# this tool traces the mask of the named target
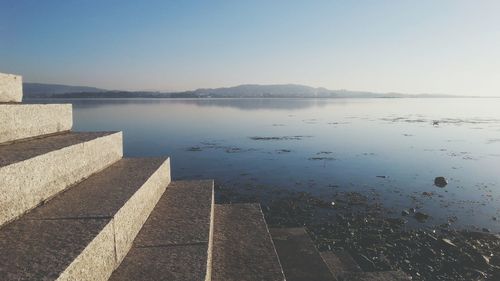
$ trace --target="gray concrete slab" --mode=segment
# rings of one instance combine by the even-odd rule
[[[22,77],[17,75],[11,74],[0,73],[0,102],[21,102],[23,97],[22,82]]]
[[[98,234],[103,232],[112,219],[86,219],[84,220],[52,220],[46,221],[18,220],[3,227],[0,231],[0,280],[56,280],[79,256],[85,250]],[[98,265],[88,269],[98,273],[113,269],[115,258],[112,231],[104,231],[103,239],[97,247],[101,255],[96,255],[92,258],[99,261]],[[86,272],[87,278],[95,275],[90,272]],[[79,274],[75,276],[84,277]]]
[[[71,130],[73,124],[72,113],[72,104],[48,104],[44,105],[40,104],[0,104],[0,143],[12,142],[18,140],[52,134]]]
[[[400,271],[386,271],[382,272],[353,272],[344,274],[342,281],[406,281],[413,280],[408,276]]]
[[[111,276],[110,281],[157,281],[183,281],[206,280],[206,271],[207,247],[205,242],[201,244],[175,245],[161,247],[132,248],[129,253],[120,266]]]
[[[319,281],[335,281],[336,279],[330,271],[304,228],[271,228],[270,231],[287,281],[308,281],[312,280]]]
[[[0,225],[11,221],[74,184],[107,167],[122,158],[123,153],[121,132],[104,132],[102,133],[68,133],[6,145],[0,145]]]
[[[234,204],[222,205],[216,204],[215,209],[214,238],[212,278],[213,281],[280,281],[285,280],[281,267],[262,212],[259,204]]]
[[[99,138],[111,135],[118,132],[69,132],[67,133],[41,138],[32,139],[22,142],[5,145],[0,145],[0,167],[11,165],[20,162],[45,154],[54,151],[93,140]]]
[[[113,274],[110,280],[210,280],[210,268],[212,238],[210,234],[213,216],[213,207],[214,185],[213,180],[205,180],[201,181],[175,181],[170,184],[137,236],[132,248],[118,268]]]
[[[341,279],[341,278],[345,272],[360,272],[362,271],[358,264],[353,259],[348,252],[342,251],[336,251],[334,252],[330,251],[326,251],[320,253],[325,263],[328,267],[330,271],[337,279]]]
[[[208,242],[209,238],[213,200],[214,184],[212,180],[198,180],[194,181],[175,181],[171,183],[164,195],[160,200],[144,225],[140,233],[134,242],[135,246],[140,247],[177,244],[188,244],[202,242]]]
[[[49,203],[36,208],[31,212],[22,217],[26,219],[50,219],[93,218],[109,218],[114,216],[159,168],[169,158],[123,158],[117,162],[101,172],[91,176],[82,182],[53,198]],[[164,185],[164,188],[168,185],[167,181]]]
[[[7,253],[14,257],[14,261],[4,268],[0,266],[0,276],[13,276],[12,279],[0,279],[1,280],[107,280],[129,250],[135,237],[165,190],[170,181],[170,161],[165,158],[138,158],[136,159],[123,159],[104,170],[77,184],[18,220],[10,223],[0,229],[0,253]],[[45,266],[44,260],[54,262],[55,266]],[[34,266],[24,266],[33,262]],[[23,278],[26,276],[36,276],[32,278]],[[85,230],[82,225],[88,225]]]

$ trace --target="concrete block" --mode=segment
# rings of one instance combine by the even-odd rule
[[[175,181],[170,184],[137,236],[132,248],[116,271],[111,276],[110,280],[146,280],[211,280],[211,258],[213,238],[212,231],[213,227],[214,185],[213,180],[204,180],[200,181]]]
[[[210,281],[210,279],[206,279],[206,270],[205,265],[207,256],[206,245],[195,244],[189,245],[181,245],[166,247],[132,248],[120,267],[111,275],[110,281],[157,281],[161,280],[176,281]]]
[[[116,214],[114,217],[115,222],[117,267],[125,257],[132,246],[134,240],[162,196],[165,190],[169,184],[171,179],[170,174],[170,162],[167,158],[156,171],[127,202]]]
[[[11,223],[0,229],[0,280],[104,280],[114,268],[115,261],[112,219],[102,219],[51,220],[19,220]]]
[[[413,279],[401,271],[384,271],[382,272],[351,272],[345,273],[342,280],[345,281],[409,281]]]
[[[338,279],[341,280],[345,272],[361,272],[362,270],[352,257],[347,251],[325,251],[319,253],[332,274]]]
[[[72,130],[71,129],[73,124],[72,113],[72,104],[0,104],[0,143],[11,142],[16,140],[34,137]]]
[[[120,159],[123,155],[122,146],[122,132],[103,132],[101,133],[69,133],[0,146],[0,225],[12,220],[62,191],[68,187],[107,167]]]
[[[65,192],[58,195],[47,203],[36,208],[18,220],[4,226],[0,231],[0,276],[1,280],[107,280],[121,261],[119,256],[124,256],[130,247],[136,233],[141,227],[154,206],[170,181],[170,173],[169,160],[165,158],[136,158],[121,160],[104,170],[73,186]]]
[[[21,102],[23,97],[22,86],[22,77],[17,75],[10,74],[0,73],[0,102]]]
[[[284,275],[264,218],[259,204],[229,204],[225,205],[215,204],[214,238],[212,267],[212,281],[234,281],[238,280],[255,281],[274,281],[285,280]]]
[[[323,260],[311,239],[304,228],[271,228],[270,232],[280,260],[286,279],[286,280],[297,281],[306,281],[310,280],[325,281],[331,281],[336,279]]]

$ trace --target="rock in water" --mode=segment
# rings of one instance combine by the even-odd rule
[[[448,183],[447,179],[444,177],[436,177],[434,181],[434,184],[439,187],[445,187]]]
[[[419,212],[416,212],[414,216],[417,221],[421,222],[425,222],[429,217],[427,214]]]

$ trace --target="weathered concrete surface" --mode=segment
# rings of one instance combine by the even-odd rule
[[[23,94],[22,91],[22,77],[17,75],[10,74],[0,73],[0,102],[21,102]]]
[[[100,173],[91,177],[51,200],[50,203],[37,208],[24,217],[31,219],[56,219],[79,218],[104,218],[113,217],[116,244],[117,260],[119,264],[131,247],[134,239],[160,198],[170,182],[170,163],[168,158],[128,158],[119,161]]]
[[[407,281],[412,280],[411,278],[400,271],[385,271],[383,272],[356,272],[348,273],[344,274],[342,281]]]
[[[212,281],[280,281],[285,280],[281,267],[262,212],[258,204],[234,204],[222,205],[216,204],[215,210]]]
[[[107,280],[111,274],[118,266],[121,259],[120,255],[125,255],[131,245],[137,231],[142,225],[170,181],[169,160],[164,158],[144,159],[123,159],[101,172],[72,187],[65,192],[60,194],[46,204],[38,207],[18,220],[8,224],[0,230],[0,251],[5,261],[0,260],[0,277],[9,275],[10,279],[1,280]],[[22,238],[19,241],[15,239],[16,235]]]
[[[209,235],[211,224],[211,217],[213,201],[214,185],[213,180],[193,180],[191,181],[175,181],[171,183],[166,192],[149,217],[135,242],[135,247],[147,247],[161,245],[190,244],[202,242],[207,243],[209,240]]]
[[[187,245],[182,245],[162,247],[163,246],[140,248],[133,247],[118,269],[113,274],[109,280],[112,281],[124,281],[128,280],[133,281],[157,281],[185,281],[206,280],[206,267],[207,249],[206,244],[189,244]]]
[[[3,227],[0,231],[0,280],[104,280],[100,276],[105,272],[113,269],[115,261],[113,236],[111,219],[102,219],[58,220],[18,220]],[[70,269],[71,273],[63,273],[66,269]],[[97,262],[94,266],[90,266],[92,261]],[[77,269],[76,264],[82,265]]]
[[[72,104],[49,104],[45,105],[39,104],[0,104],[0,143],[10,142],[21,139],[67,131],[71,130],[73,124],[72,113]]]
[[[271,228],[270,231],[287,281],[308,281],[312,280],[319,281],[334,281],[336,279],[325,264],[318,251],[304,228]]]
[[[326,251],[320,253],[323,260],[331,272],[337,279],[341,280],[344,273],[347,272],[360,272],[362,271],[358,264],[354,260],[349,253],[342,251],[338,251],[334,252],[330,251]]]
[[[0,145],[0,225],[12,220],[68,187],[105,168],[119,160],[123,156],[122,143],[122,132],[102,132],[100,133],[68,133],[6,145]]]
[[[173,281],[190,280],[210,280],[208,259],[210,260],[211,252],[212,236],[210,235],[213,216],[214,184],[212,180],[202,181],[175,181],[170,184],[137,236],[132,248],[116,271],[112,275],[110,280],[169,280]]]

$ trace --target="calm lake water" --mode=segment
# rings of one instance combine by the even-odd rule
[[[402,209],[415,208],[430,215],[430,219],[424,224],[440,224],[452,220],[453,227],[479,229],[485,227],[496,232],[500,231],[500,99],[196,99],[192,100],[142,99],[112,100],[53,100],[49,102],[70,102],[74,104],[74,129],[78,131],[119,130],[124,131],[124,151],[126,156],[171,156],[173,179],[214,178],[219,187],[226,187],[241,193],[244,198],[257,200],[263,203],[279,191],[304,191],[329,201],[336,192],[356,191],[381,204],[394,216],[399,217]],[[434,186],[434,179],[439,176],[447,177],[449,183],[445,188]],[[418,226],[423,224],[409,218],[409,225]]]

